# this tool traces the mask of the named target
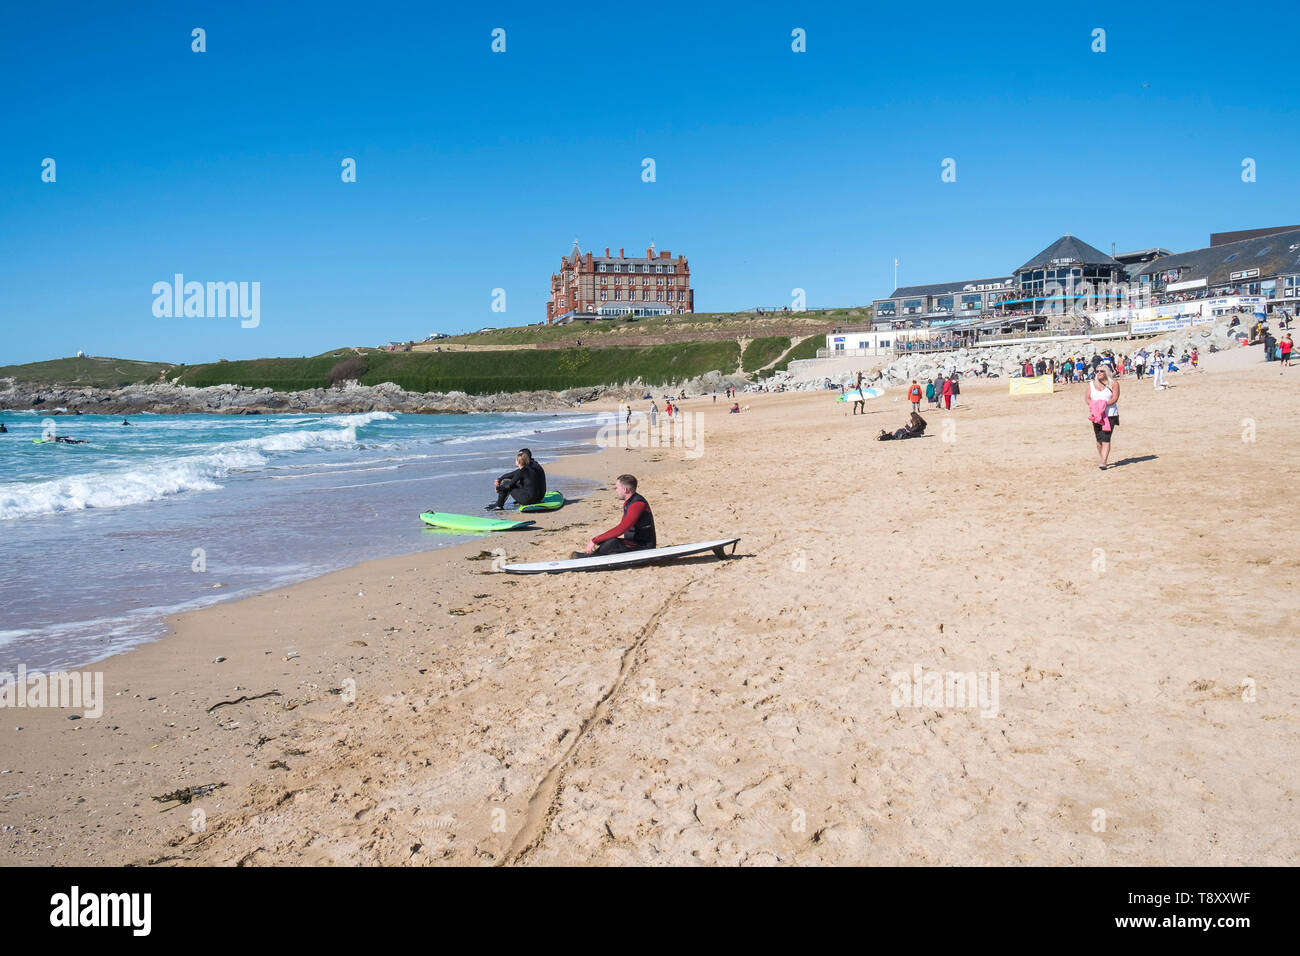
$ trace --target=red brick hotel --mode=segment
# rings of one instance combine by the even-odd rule
[[[547,305],[547,324],[576,318],[587,319],[611,318],[619,315],[650,316],[693,312],[693,292],[690,286],[690,272],[687,258],[679,255],[674,261],[669,251],[656,252],[652,243],[644,257],[627,257],[621,247],[614,257],[606,247],[604,256],[594,256],[591,251],[581,253],[576,239],[570,255],[562,257],[560,271],[552,276],[551,298]]]

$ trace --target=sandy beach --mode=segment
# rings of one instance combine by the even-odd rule
[[[170,636],[104,662],[104,715],[76,720],[56,709],[0,711],[0,861],[7,864],[306,865],[863,864],[1295,865],[1300,852],[1295,820],[1300,742],[1295,594],[1300,562],[1289,491],[1299,464],[1300,369],[1285,373],[1247,349],[1206,357],[1202,369],[1172,375],[1166,392],[1125,377],[1111,470],[1099,473],[1081,386],[1058,386],[1054,395],[1008,397],[1006,380],[966,383],[952,412],[929,412],[925,439],[877,444],[875,433],[902,426],[910,408],[896,387],[855,418],[828,393],[741,395],[742,415],[699,397],[683,404],[703,425],[702,455],[671,448],[619,449],[547,463],[548,471],[597,479],[605,489],[539,519],[537,528],[418,555],[374,561],[288,588],[178,617]],[[561,557],[618,520],[613,478],[634,472],[654,510],[661,544],[740,536],[737,553],[611,573],[520,576],[492,572],[492,548],[517,561]],[[969,673],[996,689],[995,707],[900,697],[900,674]],[[182,807],[152,797],[203,784],[225,784]]]

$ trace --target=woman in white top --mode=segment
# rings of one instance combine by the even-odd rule
[[[1156,351],[1154,359],[1154,363],[1151,371],[1153,380],[1153,389],[1158,390],[1167,387],[1165,381],[1166,361],[1165,357],[1161,351]]]
[[[1110,429],[1105,429],[1103,423],[1094,422],[1093,426],[1099,461],[1099,470],[1106,470],[1111,449],[1111,443],[1114,430],[1119,424],[1117,404],[1120,396],[1120,385],[1118,379],[1112,376],[1105,364],[1098,367],[1093,380],[1088,384],[1086,399],[1090,409],[1093,401],[1107,401],[1105,414],[1109,421]]]

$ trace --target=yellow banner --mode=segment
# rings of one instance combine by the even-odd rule
[[[1009,379],[1009,395],[1039,394],[1053,394],[1053,378],[1049,375],[1043,375],[1029,378],[1021,377]]]

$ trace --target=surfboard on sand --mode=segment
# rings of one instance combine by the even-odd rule
[[[588,556],[584,558],[526,563],[506,564],[500,569],[508,573],[526,574],[613,569],[698,554],[711,551],[720,558],[726,558],[725,546],[732,545],[732,553],[739,538],[733,538],[679,545],[600,556]]]
[[[542,512],[559,510],[566,503],[563,494],[558,491],[548,491],[540,502],[519,506],[518,511],[524,513]]]
[[[425,512],[420,514],[421,520],[434,527],[455,531],[474,533],[500,531],[531,527],[536,523],[532,520],[508,520],[478,516],[437,512]]]

